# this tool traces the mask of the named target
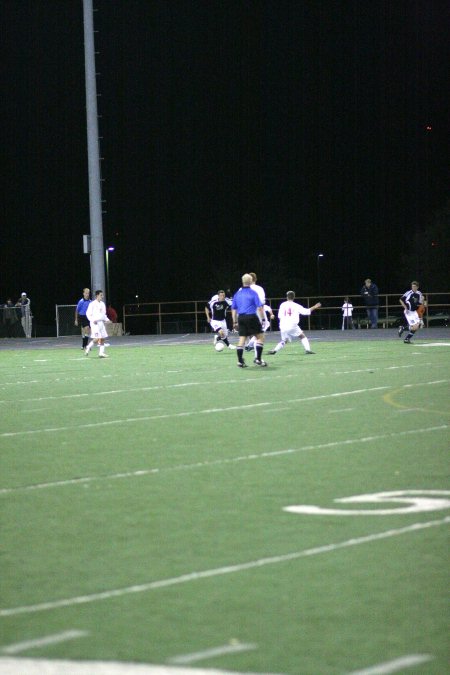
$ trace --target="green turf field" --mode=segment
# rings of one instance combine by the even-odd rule
[[[84,356],[79,348],[0,351],[1,470],[0,489],[2,547],[0,633],[3,658],[119,661],[224,671],[310,675],[391,672],[443,675],[448,672],[448,526],[450,522],[450,486],[448,482],[450,341],[421,342],[408,346],[397,340],[314,343],[315,355],[307,357],[299,345],[291,345],[275,356],[266,356],[269,368],[236,368],[236,352],[215,353],[210,342],[110,347],[108,361]],[[391,664],[391,670],[368,670],[380,664]],[[366,494],[362,501],[338,501]]]

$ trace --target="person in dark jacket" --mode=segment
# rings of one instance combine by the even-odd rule
[[[367,278],[360,292],[366,305],[367,316],[369,321],[370,328],[377,328],[378,322],[378,318],[379,294],[378,287],[374,284],[370,278]]]

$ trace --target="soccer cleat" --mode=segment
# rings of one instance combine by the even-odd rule
[[[246,363],[244,362],[246,361],[241,361],[243,362],[239,362],[238,361],[237,366],[241,368],[246,368],[248,367]]]
[[[255,358],[253,362],[254,362],[255,365],[262,367],[266,367],[267,365],[267,363],[263,360],[262,360]]]
[[[403,325],[399,327],[398,332],[398,336],[401,337],[405,329]]]
[[[108,358],[110,357],[106,354],[99,354],[99,358]]]
[[[411,339],[407,337],[402,341],[407,344],[411,344]]]
[[[310,350],[305,350],[305,354],[314,354],[316,353]]]
[[[274,349],[272,350],[271,350],[267,353],[270,355],[274,355],[278,352]]]
[[[229,349],[234,350],[236,349],[236,346],[231,344],[229,344],[228,347]]]
[[[247,346],[249,345],[245,346],[245,351],[249,352],[252,351],[253,351],[253,347],[251,346]]]

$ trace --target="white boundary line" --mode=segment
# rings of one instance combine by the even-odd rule
[[[44,637],[12,644],[4,647],[0,646],[0,654],[16,654],[31,649],[43,647],[87,636],[89,633],[85,631],[75,630],[70,630],[57,634],[49,635]]]
[[[165,468],[152,468],[99,476],[89,476],[36,484],[7,488],[0,488],[0,495],[23,491],[27,491],[89,483],[96,481],[102,481],[145,476],[176,471],[182,471],[246,461],[275,457],[302,452],[335,448],[341,446],[347,446],[399,437],[449,430],[449,425],[443,423],[442,425],[425,428],[407,430],[378,435],[347,439],[314,445],[305,446],[298,448],[290,448],[227,458],[177,465]]]
[[[271,675],[266,672],[261,674],[251,673],[239,673],[235,671],[158,665],[111,661],[73,661],[58,659],[40,659],[5,657],[0,657],[0,675]]]
[[[198,661],[214,657],[242,652],[257,649],[257,645],[249,643],[238,643],[234,644],[228,644],[206,650],[178,656],[169,659],[168,663],[175,665],[186,665]]]
[[[382,540],[450,523],[450,515],[442,519],[417,523],[404,527],[359,537],[340,542],[294,552],[206,570],[187,573],[177,577],[163,579],[141,584],[84,595],[30,605],[0,609],[0,617],[7,617],[69,607],[141,593],[191,582],[240,572],[252,569],[258,569],[268,565],[273,565],[331,552],[359,545]]]
[[[353,671],[347,675],[389,675],[398,671],[424,663],[434,659],[433,655],[423,654],[414,654],[406,656],[387,662],[381,663],[363,670]]]

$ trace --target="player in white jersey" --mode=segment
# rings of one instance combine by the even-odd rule
[[[107,317],[105,304],[103,301],[103,291],[97,290],[95,293],[95,299],[89,305],[86,312],[86,315],[90,323],[91,333],[91,340],[85,350],[86,356],[88,356],[93,345],[97,343],[99,347],[99,358],[107,358],[108,354],[105,354],[105,339],[108,337],[106,329],[104,324],[111,321]]]
[[[301,341],[307,355],[315,353],[311,350],[309,341],[303,332],[299,325],[300,315],[309,315],[315,310],[321,308],[321,303],[317,303],[310,308],[306,308],[294,301],[295,295],[294,291],[287,291],[287,300],[281,304],[278,311],[278,315],[281,337],[280,341],[273,350],[269,351],[269,354],[274,355],[284,347],[287,342],[291,342],[293,337],[298,337]]]

